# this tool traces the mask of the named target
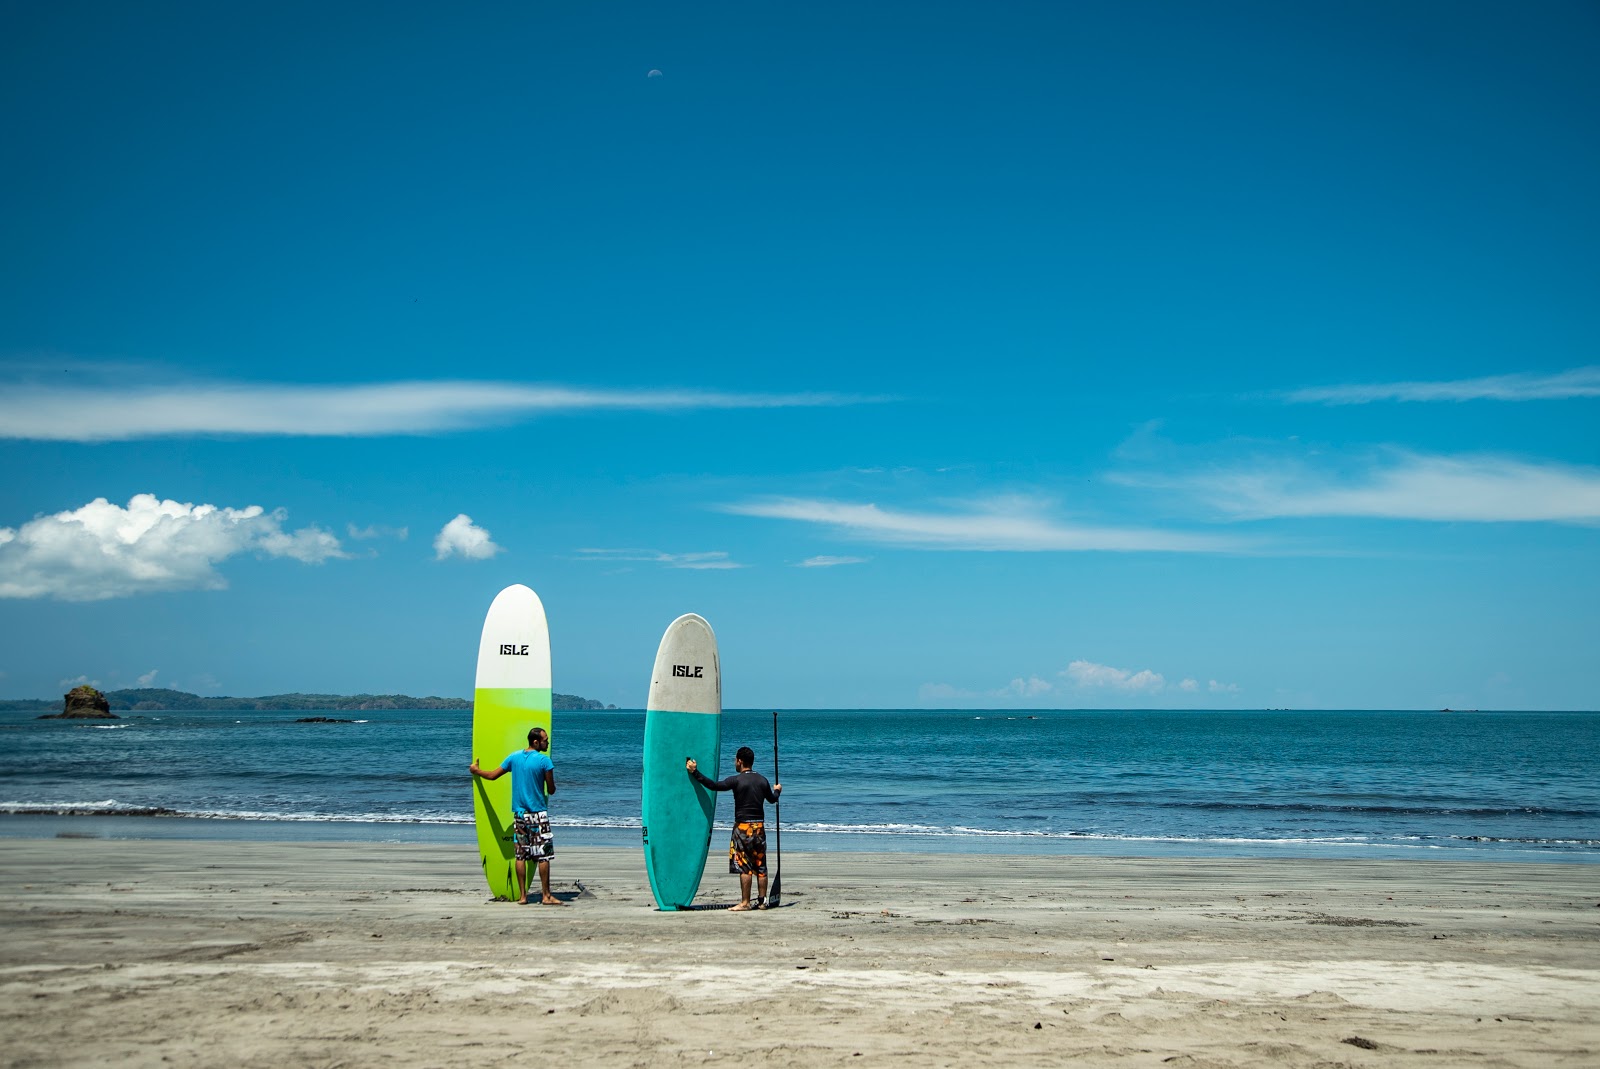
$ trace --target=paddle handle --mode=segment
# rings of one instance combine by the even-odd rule
[[[781,898],[781,794],[774,803],[775,859],[775,873],[769,893],[769,899],[775,901]],[[778,712],[773,710],[774,763],[774,780],[781,783],[781,777],[779,773],[779,751]]]

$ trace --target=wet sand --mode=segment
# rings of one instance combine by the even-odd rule
[[[1419,861],[1138,859],[894,854],[785,854],[782,908],[761,913],[655,912],[636,850],[562,847],[553,871],[565,908],[490,903],[470,848],[407,845],[104,840],[0,840],[0,1064],[7,1066],[446,1066],[496,1062],[565,1066],[671,1066],[695,1064],[961,1066],[1600,1066],[1600,868],[1588,865]],[[732,902],[737,884],[714,855],[700,900]]]

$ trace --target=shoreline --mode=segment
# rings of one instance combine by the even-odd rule
[[[1448,844],[1373,842],[1323,842],[1289,839],[1118,837],[1085,834],[1056,836],[919,834],[912,832],[821,832],[783,827],[795,852],[856,854],[992,856],[1061,858],[1088,857],[1191,859],[1403,860],[1420,862],[1449,861],[1462,863],[1600,865],[1600,851],[1589,845],[1504,843],[1494,840],[1447,840]],[[42,807],[33,811],[0,812],[0,840],[54,838],[173,841],[407,843],[469,846],[476,838],[471,820],[372,819],[313,816],[290,819],[158,811],[61,811]],[[553,820],[561,841],[585,847],[637,849],[639,826],[564,824]],[[713,840],[727,832],[726,821],[714,825]]]
[[[803,1067],[888,1057],[903,1066],[1057,1064],[1164,1066],[1595,1065],[1600,1039],[1600,911],[1592,872],[1569,864],[1451,861],[1121,858],[958,854],[784,853],[782,908],[758,914],[654,911],[637,850],[559,845],[551,875],[567,909],[489,903],[474,850],[441,845],[0,838],[0,990],[7,1065],[41,1067],[116,1060],[133,1065],[437,1065],[529,1052],[571,1066],[762,1062]],[[731,900],[735,883],[713,848],[699,900]]]

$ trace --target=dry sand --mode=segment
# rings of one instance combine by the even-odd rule
[[[785,856],[784,907],[764,913],[654,912],[636,850],[564,847],[555,864],[556,889],[573,898],[566,908],[489,903],[470,847],[55,839],[0,841],[0,1064],[17,1067],[101,1064],[164,1066],[669,1066],[693,1064],[963,1066],[1600,1066],[1600,868],[1586,865],[1391,861],[1209,860],[817,854]],[[730,901],[735,882],[711,861],[701,899]]]

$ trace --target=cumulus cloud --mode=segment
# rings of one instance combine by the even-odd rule
[[[729,558],[730,554],[724,551],[710,551],[673,554],[651,549],[618,549],[584,548],[577,550],[579,560],[594,562],[614,563],[623,562],[656,563],[670,568],[693,570],[727,570],[748,567]]]
[[[1008,697],[1031,698],[1052,692],[1055,688],[1055,684],[1034,675],[1026,678],[1016,677],[1007,685],[992,692],[993,697]]]
[[[1421,402],[1459,402],[1476,400],[1523,401],[1600,397],[1600,366],[1587,366],[1552,374],[1519,373],[1448,381],[1406,381],[1389,383],[1341,385],[1306,388],[1289,392],[1285,397],[1292,402],[1334,405],[1361,404],[1384,401]]]
[[[1192,678],[1184,678],[1178,685],[1178,689],[1184,692],[1191,693],[1198,691],[1198,681]]]
[[[723,505],[720,510],[735,514],[797,521],[824,526],[842,536],[912,548],[981,551],[1120,551],[1225,552],[1242,548],[1239,540],[1222,536],[1150,529],[1077,525],[1047,516],[1041,502],[1030,498],[1009,498],[976,503],[956,511],[939,512],[917,511],[819,499],[778,498]]]
[[[137,677],[136,681],[139,687],[149,688],[153,685],[158,674],[158,670],[154,669]]]
[[[1164,677],[1160,674],[1147,669],[1136,672],[1084,660],[1074,660],[1060,673],[1076,686],[1113,689],[1134,692],[1158,693],[1167,686]]]
[[[86,675],[80,675],[76,677],[68,679],[62,679],[58,681],[58,686],[70,689],[82,685],[97,687],[101,684],[98,679],[92,679]]]
[[[493,542],[489,531],[475,525],[467,514],[461,513],[443,526],[433,541],[436,559],[443,560],[452,556],[458,556],[471,560],[483,560],[491,558],[504,548]]]
[[[866,563],[868,558],[849,556],[818,555],[803,560],[796,566],[805,568],[828,567],[855,564]]]
[[[1209,681],[1208,686],[1208,691],[1213,694],[1219,694],[1226,693],[1230,694],[1239,692],[1240,688],[1236,683],[1222,683],[1214,679]]]
[[[1272,463],[1226,468],[1185,477],[1122,476],[1123,482],[1191,493],[1215,509],[1236,519],[1300,517],[1350,517],[1469,522],[1550,522],[1590,524],[1600,520],[1600,468],[1545,462],[1531,462],[1498,456],[1444,456],[1395,451],[1357,471],[1337,473],[1314,469],[1302,463]]]
[[[37,517],[16,528],[0,528],[0,597],[19,598],[51,597],[71,601],[92,601],[162,591],[225,588],[227,584],[215,565],[242,552],[315,564],[344,555],[337,537],[313,525],[293,531],[284,530],[285,510],[268,511],[257,505],[237,508],[163,500],[149,494],[139,494],[124,507],[99,498],[75,510]]]
[[[412,435],[474,429],[488,423],[548,414],[606,411],[676,411],[834,406],[889,400],[825,392],[768,394],[682,389],[607,390],[506,382],[416,381],[353,385],[249,383],[219,383],[161,386],[24,384],[7,388],[0,396],[0,438],[81,441],[114,441],[190,435],[263,436],[337,436]]]

